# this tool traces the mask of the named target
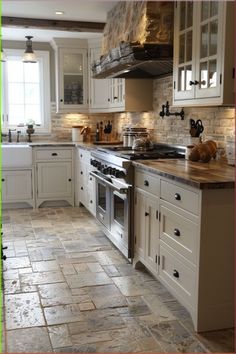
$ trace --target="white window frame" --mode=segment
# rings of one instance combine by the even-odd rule
[[[40,64],[39,68],[40,72],[40,82],[42,83],[40,86],[41,107],[42,117],[41,116],[42,126],[35,126],[35,134],[43,134],[51,132],[51,120],[50,97],[50,64],[49,51],[45,51],[37,50],[36,53],[37,59]],[[8,100],[4,92],[7,93],[7,83],[6,68],[7,62],[2,64],[2,83],[3,87],[2,92],[3,107],[2,116],[2,131],[5,132],[9,129],[13,129],[22,130],[22,128],[15,125],[9,125],[7,117],[8,117]],[[24,50],[14,49],[5,49],[4,47],[4,51],[8,58],[13,56],[18,57],[23,57]]]

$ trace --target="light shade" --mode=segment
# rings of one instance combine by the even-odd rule
[[[26,49],[23,56],[22,61],[26,63],[36,63],[37,61],[36,56],[32,48],[32,43],[31,38],[34,38],[31,36],[25,36],[26,39],[27,37],[26,45]]]

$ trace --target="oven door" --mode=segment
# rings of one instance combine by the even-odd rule
[[[109,231],[110,229],[110,192],[111,194],[110,188],[105,181],[102,180],[95,177],[96,183],[96,216],[97,220],[101,222]]]
[[[111,232],[116,240],[116,243],[120,246],[127,247],[125,248],[130,249],[130,242],[129,238],[130,234],[130,215],[131,217],[130,208],[131,207],[130,200],[130,188],[127,188],[126,193],[120,193],[116,190],[111,190]]]

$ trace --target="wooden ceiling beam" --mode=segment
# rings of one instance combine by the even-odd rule
[[[105,23],[90,22],[78,21],[56,20],[43,19],[25,18],[13,17],[3,16],[1,19],[1,23],[2,27],[15,28],[26,28],[52,30],[66,31],[77,32],[103,32],[104,27]]]

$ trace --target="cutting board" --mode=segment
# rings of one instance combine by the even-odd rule
[[[111,141],[94,141],[93,144],[100,145],[114,145],[121,144],[124,142],[120,141],[115,140]]]

